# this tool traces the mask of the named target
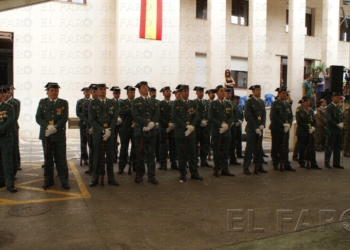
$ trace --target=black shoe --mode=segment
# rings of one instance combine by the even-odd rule
[[[264,154],[263,153],[263,157],[270,157],[268,155]]]
[[[18,178],[15,177],[13,177],[13,181],[14,181]]]
[[[18,192],[17,191],[17,189],[13,186],[9,187],[7,187],[7,190],[12,193]]]
[[[198,175],[191,175],[191,179],[193,179],[201,181],[204,179],[200,176]]]
[[[263,169],[258,169],[258,172],[263,173],[267,173],[267,171],[262,168]]]
[[[244,174],[249,175],[250,175],[250,171],[247,169],[245,169],[244,172]]]
[[[88,161],[84,161],[84,165],[88,165],[89,164]]]
[[[329,169],[331,169],[332,168],[329,163],[325,163],[325,167]]]
[[[179,182],[186,182],[186,178],[187,180],[186,175],[180,174],[179,180],[181,181]]]
[[[69,190],[70,189],[70,185],[67,183],[63,184],[62,183],[62,187],[66,190]]]
[[[108,184],[111,185],[115,186],[119,186],[119,183],[118,182],[114,180],[115,181],[108,181]]]
[[[261,162],[264,164],[268,164],[269,163],[265,161]]]
[[[339,165],[335,165],[332,167],[340,169],[344,169],[344,167]]]
[[[0,184],[0,188],[2,188],[6,186],[5,184]]]
[[[299,161],[297,157],[293,157],[293,161]]]
[[[135,183],[141,183],[143,180],[143,176],[139,176],[137,180],[136,176],[135,175]]]
[[[19,166],[18,168],[17,166],[17,170],[20,171],[23,169]]]
[[[244,158],[244,155],[237,155],[237,158]]]
[[[304,164],[300,164],[301,169],[302,168],[306,168]]]
[[[225,171],[221,171],[221,175],[224,176],[228,176],[233,177],[236,176],[228,171],[227,172]]]
[[[120,170],[116,172],[118,173],[117,174],[121,175],[122,174],[124,173],[124,170]]]
[[[229,163],[232,165],[240,165],[242,164],[236,161],[234,161]]]
[[[98,185],[98,180],[95,181],[90,183],[89,185],[90,187],[94,187],[94,186]]]
[[[44,184],[43,187],[44,191],[45,190],[50,187],[54,185],[55,184]]]
[[[350,157],[350,153],[344,153],[343,156],[346,157]]]
[[[312,169],[321,170],[323,169],[321,168],[317,165],[315,166],[311,166]]]
[[[178,167],[176,162],[172,162],[174,163],[171,163],[171,169],[174,170],[178,170]]]
[[[153,184],[158,185],[159,183],[154,177],[150,179],[149,177],[148,182],[152,183]]]
[[[86,170],[85,173],[86,174],[92,175],[91,174],[90,170]]]
[[[287,171],[291,171],[295,172],[296,170],[294,168],[290,167],[286,167],[283,169]]]
[[[201,167],[205,167],[212,168],[212,166],[206,161],[202,161],[201,163]]]

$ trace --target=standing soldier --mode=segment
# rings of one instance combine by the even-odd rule
[[[79,126],[80,134],[80,145],[81,157],[81,161],[84,161],[84,165],[88,165],[88,160],[87,145],[86,124],[84,121],[82,116],[84,103],[89,100],[90,96],[90,93],[89,88],[85,87],[84,88],[80,90],[83,91],[84,97],[84,98],[78,100],[76,106],[76,114],[80,119],[78,126]]]
[[[299,155],[298,142],[296,138],[294,147],[293,151],[293,155],[292,157],[293,161],[299,161]],[[298,104],[301,104],[296,108],[296,112],[302,108],[301,106],[302,102],[302,100],[299,100]]]
[[[0,86],[0,159],[1,157],[0,164],[0,188],[4,187],[6,186],[8,191],[12,193],[18,192],[14,185],[14,173],[12,160],[13,148],[13,131],[12,131],[15,126],[15,112],[13,106],[4,102],[4,94],[6,90]]]
[[[344,108],[344,114],[346,121],[344,125],[344,134],[345,132],[344,139],[344,145],[343,149],[344,153],[343,156],[346,157],[350,157],[350,105],[348,104],[346,104]]]
[[[245,152],[243,165],[244,173],[248,175],[250,174],[249,168],[252,158],[252,156],[254,153],[255,163],[258,167],[258,172],[267,173],[267,171],[263,169],[262,164],[262,146],[257,144],[256,141],[262,141],[262,134],[265,127],[266,119],[266,114],[264,101],[260,100],[261,93],[261,89],[260,85],[254,85],[249,88],[253,93],[251,98],[246,101],[245,108],[245,117],[247,124],[245,129],[247,136],[247,140]]]
[[[47,92],[48,98],[41,99],[38,106],[36,114],[36,121],[40,126],[40,133],[39,138],[42,142],[45,163],[44,166],[44,177],[45,179],[43,187],[44,190],[53,185],[54,185],[54,161],[55,163],[59,178],[63,188],[67,190],[71,188],[68,183],[68,168],[66,156],[66,124],[68,120],[68,116],[69,112],[68,107],[68,101],[58,98],[60,88],[58,84],[50,82],[47,86]]]
[[[189,85],[180,85],[176,87],[181,91],[182,99],[174,102],[172,109],[172,115],[175,125],[174,134],[176,141],[179,163],[180,178],[179,178],[182,182],[186,181],[186,176],[187,172],[186,169],[187,161],[191,175],[191,179],[202,180],[204,179],[199,175],[197,170],[196,149],[196,134],[195,127],[198,122],[198,115],[197,106],[195,101],[188,100],[189,94]]]
[[[88,163],[89,169],[85,171],[85,173],[91,175],[93,170],[93,144],[92,131],[92,127],[89,120],[88,111],[91,100],[94,100],[99,97],[97,97],[97,84],[91,84],[89,87],[89,89],[91,97],[89,100],[85,101],[83,107],[82,118],[86,125],[86,134],[88,143],[89,151],[89,158],[88,156],[89,161]]]
[[[243,111],[241,106],[239,106],[240,96],[235,95],[233,99],[233,100],[236,105],[236,111],[235,120],[236,118],[235,126],[237,127],[236,132],[236,148],[237,158],[244,158],[243,154],[242,153],[242,124],[244,120],[244,116]]]
[[[227,88],[225,90],[225,101],[230,104],[232,109],[234,120],[234,121],[231,126],[230,124],[231,136],[230,141],[229,152],[228,156],[230,161],[229,162],[230,164],[235,165],[241,165],[241,164],[237,162],[237,159],[235,154],[236,148],[236,133],[237,127],[236,129],[235,123],[238,122],[238,119],[236,115],[236,104],[232,101],[232,94],[231,89]]]
[[[140,97],[134,99],[132,103],[132,114],[135,121],[134,129],[134,133],[135,147],[137,158],[137,167],[135,181],[136,183],[140,183],[142,181],[145,174],[144,161],[147,160],[148,172],[148,182],[157,185],[158,183],[155,177],[155,153],[157,134],[156,124],[159,119],[159,106],[157,101],[153,98],[148,97],[148,83],[145,81],[140,81],[135,87],[139,89]]]
[[[108,184],[116,186],[120,184],[115,180],[113,168],[114,151],[115,125],[116,127],[118,108],[115,101],[106,98],[106,89],[108,89],[105,84],[97,84],[97,92],[98,98],[90,101],[88,112],[89,114],[89,121],[92,127],[93,147],[93,167],[92,180],[89,187],[95,187],[99,182],[99,177],[101,174],[101,185],[104,185],[105,164],[107,167]]]
[[[196,150],[197,159],[197,161],[199,156],[200,158],[200,166],[203,167],[207,167],[211,168],[212,166],[208,164],[207,160],[207,156],[210,149],[210,131],[208,127],[208,109],[206,108],[205,101],[203,98],[204,94],[204,88],[200,87],[196,87],[195,86],[194,91],[196,91],[197,99],[194,100],[197,105],[198,117],[198,122],[196,126],[196,147],[199,147],[199,150]],[[200,146],[197,145],[200,144]]]
[[[299,161],[300,167],[310,169],[309,163],[305,165],[305,158],[306,156],[307,162],[311,162],[311,168],[321,170],[316,161],[315,152],[315,141],[314,134],[316,123],[315,116],[313,111],[310,107],[311,100],[306,96],[302,98],[302,106],[296,113],[296,120],[298,125],[297,130],[297,137],[299,152]]]
[[[123,174],[127,163],[131,165],[135,168],[136,159],[134,137],[133,129],[135,124],[131,109],[132,105],[132,101],[134,100],[135,96],[135,88],[131,86],[127,86],[123,89],[127,89],[127,99],[119,101],[118,118],[122,120],[119,131],[120,135],[120,139],[121,145],[119,161],[119,169],[118,174]],[[129,143],[131,143],[131,147],[130,156],[128,153],[129,147]]]
[[[210,89],[205,92],[208,96],[208,98],[204,103],[206,110],[209,110],[210,103],[215,100],[215,89]],[[212,146],[212,142],[210,138],[209,137],[210,144],[208,154],[208,160],[212,159],[211,158]],[[209,120],[208,121],[208,126],[207,126],[209,131],[211,131],[211,124]]]
[[[211,122],[211,132],[213,149],[214,157],[214,176],[219,177],[219,172],[221,169],[221,175],[228,176],[234,176],[234,174],[230,173],[228,169],[228,155],[230,144],[231,131],[230,128],[231,125],[234,121],[234,117],[232,109],[232,105],[228,102],[224,100],[225,93],[223,85],[217,86],[215,91],[218,99],[210,103],[208,114],[209,121]]]
[[[118,116],[117,122],[115,128],[115,136],[114,153],[114,163],[117,163],[118,155],[118,146],[119,148],[118,136],[120,133],[119,131],[122,120]],[[112,92],[113,96],[113,99],[112,99],[116,104],[116,108],[120,107],[119,106],[119,102],[121,101],[120,96],[120,89],[118,86],[114,86],[112,87],[111,87],[110,91],[114,91]]]
[[[21,170],[22,170],[21,165],[21,161],[19,145],[19,125],[18,121],[20,113],[21,107],[21,101],[13,97],[13,91],[16,89],[12,86],[10,86],[9,89],[9,93],[10,97],[9,101],[11,102],[15,102],[17,105],[18,109],[16,113],[15,127],[17,128],[17,131],[15,132],[14,139],[16,157],[17,161],[17,165],[14,164],[13,166],[14,170],[16,168],[18,169],[14,171]]]
[[[315,140],[315,145],[316,151],[322,152],[324,150],[324,146],[326,141],[326,138],[324,133],[327,122],[325,115],[325,108],[327,104],[327,100],[325,99],[321,99],[320,102],[320,106],[317,108],[317,112],[315,116],[316,121]]]
[[[330,159],[333,151],[333,167],[341,169],[344,169],[344,167],[340,165],[340,156],[342,145],[342,138],[344,126],[345,118],[343,113],[338,105],[339,101],[341,97],[341,93],[334,92],[331,97],[332,101],[326,108],[327,132],[328,137],[327,141],[327,145],[325,147],[325,168],[331,168],[330,163]]]
[[[160,141],[158,130],[159,125],[157,121],[156,126],[157,131],[156,148],[155,154],[156,156],[156,161],[159,162],[160,162],[159,153],[160,143],[159,139]],[[152,87],[149,87],[149,96],[154,99],[155,99],[159,106],[159,101],[160,100],[156,99],[156,88]]]
[[[175,95],[175,100],[177,100],[181,99],[181,91],[177,89],[175,90],[171,93]]]
[[[293,120],[293,116],[290,105],[286,100],[287,98],[287,89],[284,87],[275,89],[278,93],[278,98],[273,102],[271,107],[270,118],[271,122],[269,128],[271,131],[272,140],[271,155],[273,163],[274,170],[279,170],[283,172],[285,170],[291,171],[295,171],[295,169],[291,167],[288,157],[289,149],[289,132],[292,125]],[[284,168],[278,168],[279,164],[283,164]]]
[[[174,131],[175,125],[173,121],[172,115],[172,111],[173,101],[170,101],[171,93],[170,87],[165,87],[160,90],[164,97],[164,100],[160,101],[159,104],[160,113],[159,122],[160,148],[159,156],[160,158],[160,165],[159,170],[167,170],[167,155],[169,151],[169,156],[171,164],[171,169],[178,170],[176,159],[176,147],[174,135]]]

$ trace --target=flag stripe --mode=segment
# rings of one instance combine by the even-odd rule
[[[141,6],[140,23],[140,32],[139,37],[141,38],[145,38],[146,24],[146,14],[147,0],[141,0]]]
[[[162,0],[157,0],[157,29],[156,40],[162,40]]]
[[[156,40],[157,24],[157,1],[159,0],[147,0],[146,20],[146,31],[145,38],[152,39]]]

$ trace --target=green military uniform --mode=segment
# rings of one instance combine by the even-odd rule
[[[14,137],[14,143],[16,148],[17,160],[17,170],[22,170],[21,167],[21,159],[19,143],[19,125],[18,121],[21,109],[21,102],[17,99],[12,97],[12,100],[17,103],[18,108],[18,112],[16,114],[16,123],[17,131]],[[14,89],[13,86],[12,88]],[[15,165],[14,167],[16,167]]]
[[[318,169],[322,169],[317,166],[315,155],[315,141],[314,132],[310,133],[310,129],[315,128],[316,124],[315,116],[313,110],[309,107],[305,109],[301,108],[296,111],[296,120],[298,125],[296,134],[297,134],[299,156],[299,160],[300,167],[304,168],[308,166],[305,166],[306,160],[311,162],[311,168]],[[302,101],[308,101],[309,99],[304,97]]]
[[[348,104],[344,109],[344,114],[346,121],[344,125],[344,131],[345,135],[344,136],[344,140],[343,145],[344,143],[343,149],[345,158],[346,157],[350,157],[350,105]]]
[[[117,121],[115,128],[115,134],[114,151],[114,163],[118,163],[117,162],[119,151],[118,146],[119,148],[118,136],[118,134],[120,138],[120,136],[121,118],[119,117],[118,116]],[[111,99],[115,102],[116,107],[120,108],[120,102],[123,100],[119,99],[116,99],[115,98]]]
[[[88,162],[89,170],[85,171],[85,173],[90,174],[92,173],[93,169],[93,144],[92,133],[88,132],[91,131],[92,127],[89,121],[88,111],[90,103],[92,99],[88,99],[90,100],[85,101],[83,105],[82,115],[82,119],[84,122],[86,126],[85,135],[87,138],[87,143],[89,148],[88,157]]]
[[[40,99],[36,114],[36,121],[40,126],[40,131],[39,138],[42,142],[45,164],[44,174],[45,182],[43,188],[45,189],[54,184],[54,161],[55,163],[59,178],[62,185],[65,189],[69,189],[68,180],[68,168],[66,156],[66,124],[68,120],[68,116],[69,112],[68,107],[68,101],[58,98],[55,100],[51,100],[48,98]],[[48,129],[49,125],[53,125],[57,131],[54,133],[46,137],[45,132]],[[49,84],[48,89],[52,88],[58,88],[58,84]]]
[[[298,157],[299,153],[298,144],[297,138],[294,145],[292,160],[293,158],[293,161],[298,161],[299,155]],[[301,105],[299,105],[298,107],[297,105],[296,112],[301,109]],[[302,100],[299,100],[298,104],[301,104],[302,102]]]
[[[196,102],[192,100],[187,100],[181,99],[175,101],[172,108],[172,115],[174,123],[175,123],[174,136],[176,140],[176,144],[179,162],[180,180],[182,181],[186,181],[186,166],[188,162],[188,164],[192,179],[203,180],[199,175],[197,170],[196,149],[196,133],[195,128],[198,122],[198,113],[197,106]],[[189,85],[180,85],[176,88],[182,90],[189,89]],[[185,133],[189,133],[187,137]]]
[[[174,136],[174,129],[175,127],[172,116],[172,107],[175,102],[172,101],[163,100],[159,102],[160,115],[159,120],[159,127],[158,129],[160,141],[159,156],[161,165],[159,169],[167,170],[167,155],[169,151],[169,156],[171,164],[171,169],[178,170],[176,159],[176,144]],[[168,89],[170,90],[170,87],[164,87],[161,92]]]
[[[234,117],[232,108],[232,104],[224,100],[216,100],[210,103],[208,114],[209,121],[211,122],[211,132],[213,149],[214,159],[214,175],[218,177],[217,173],[221,168],[221,175],[235,176],[229,172],[228,167],[228,155],[230,144],[231,136],[231,132],[230,127],[234,121]],[[225,125],[229,128],[221,134],[220,129],[224,126]],[[224,87],[220,85],[216,88],[217,90]]]
[[[271,122],[269,128],[271,132],[272,139],[271,154],[274,169],[278,171],[278,166],[281,161],[284,165],[284,169],[289,170],[295,170],[291,166],[288,158],[289,148],[289,132],[292,125],[293,120],[293,116],[290,105],[287,101],[282,101],[277,97],[276,100],[272,103],[271,107],[270,116],[270,120]],[[286,88],[279,88],[275,91],[286,91]],[[287,132],[285,132],[285,128],[289,128]]]
[[[236,138],[237,128],[236,124],[238,121],[239,120],[237,116],[236,109],[236,105],[233,101],[225,99],[225,102],[229,103],[232,109],[234,120],[232,124],[233,125],[230,125],[231,134],[230,138],[229,153],[228,152],[229,163],[235,165],[241,165],[241,164],[237,162],[237,158],[235,153],[236,149]],[[231,90],[229,89],[224,90],[227,91],[231,92]]]
[[[236,128],[236,151],[237,157],[242,158],[243,158],[242,149],[242,124],[244,120],[244,114],[241,106],[237,105],[236,106],[236,112],[235,116],[236,124],[235,122]],[[239,96],[235,96],[235,98],[239,98]],[[238,123],[236,122],[239,121]]]
[[[77,101],[76,108],[76,114],[78,118],[80,118],[78,125],[79,126],[80,136],[80,148],[81,158],[85,165],[87,165],[88,158],[87,147],[87,143],[88,139],[86,135],[87,126],[84,120],[83,119],[83,113],[84,103],[89,100],[85,99],[87,98],[82,98]],[[84,88],[80,91],[84,91],[88,88]]]
[[[14,166],[12,162],[13,148],[13,129],[15,126],[15,112],[13,106],[2,101],[0,104],[0,158],[1,156],[0,165],[0,187],[4,187],[6,185],[8,190],[11,192],[15,192],[17,191],[14,187],[14,169],[13,171]],[[0,89],[1,93],[6,92],[1,87]]]
[[[315,116],[316,121],[315,142],[315,146],[317,151],[323,151],[324,146],[326,141],[325,133],[324,133],[327,122],[325,115],[325,108],[321,106],[317,108],[317,112]]]
[[[118,118],[123,119],[119,129],[121,148],[120,147],[119,164],[119,169],[118,174],[122,174],[127,163],[129,162],[135,167],[136,161],[136,157],[134,137],[133,127],[134,125],[134,119],[132,113],[132,100],[127,99],[119,101],[119,107]],[[131,148],[130,155],[128,158],[129,143],[131,143]]]
[[[206,159],[210,149],[210,132],[208,122],[208,110],[204,99],[200,100],[198,98],[194,100],[197,105],[198,115],[198,122],[196,126],[196,146],[200,145],[199,149],[199,153],[197,149],[196,151],[197,159],[198,162],[198,157],[200,157],[201,165],[203,167],[212,167],[207,163],[207,159]]]
[[[209,142],[209,146],[207,156],[208,154],[208,159],[210,159],[210,157],[212,150],[213,147],[212,142],[210,136],[211,127],[211,123],[208,119],[208,123],[207,127],[209,132],[209,136],[208,140]],[[204,107],[208,112],[210,104],[212,101],[209,99],[203,101],[205,102],[203,103]],[[215,93],[215,89],[211,89],[204,92],[207,94],[211,93]]]
[[[118,108],[113,100],[106,98],[103,100],[96,98],[95,100],[91,100],[89,106],[88,114],[90,123],[92,127],[93,149],[93,167],[92,180],[90,186],[92,187],[98,184],[99,175],[104,174],[105,163],[107,166],[107,170],[108,184],[119,185],[116,181],[114,176],[113,165],[114,156],[115,134],[115,128],[117,120]],[[96,88],[104,88],[106,84],[98,84]],[[102,137],[110,133],[110,136],[106,140]],[[106,161],[103,160],[104,157]],[[106,158],[104,155],[105,152]]]
[[[340,168],[344,168],[340,164],[340,152],[342,148],[342,143],[343,129],[338,126],[340,124],[345,122],[345,118],[343,113],[340,107],[332,102],[326,108],[327,131],[328,138],[327,140],[327,144],[325,147],[325,167],[331,168],[330,164],[330,160],[333,150],[333,167]],[[337,94],[342,95],[339,93],[333,93],[333,95]]]
[[[258,166],[258,171],[265,173],[265,171],[262,166],[262,145],[260,148],[256,148],[256,141],[258,136],[257,131],[259,129],[262,135],[262,130],[265,126],[266,122],[266,114],[264,101],[259,98],[251,97],[253,98],[248,99],[245,105],[245,117],[247,124],[245,130],[247,135],[247,139],[243,165],[244,173],[246,174],[250,174],[249,169],[250,164],[252,159],[252,155],[256,153],[258,155],[254,155],[255,162]],[[253,90],[261,87],[258,85],[253,85],[248,89]]]
[[[153,99],[154,98],[140,96],[140,97],[134,99],[132,103],[132,114],[135,121],[134,129],[134,133],[135,147],[137,159],[137,172],[135,180],[138,183],[142,181],[145,174],[144,160],[147,160],[148,174],[148,181],[154,184],[159,184],[155,178],[155,156],[157,133],[157,129],[155,124],[159,121],[159,106],[157,100]],[[137,88],[141,88],[142,85],[147,85],[147,82],[142,81],[135,86]]]

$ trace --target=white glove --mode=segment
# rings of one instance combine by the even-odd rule
[[[111,133],[110,128],[108,128],[104,130],[103,140],[106,141],[107,141],[107,140],[111,135]]]
[[[117,121],[117,125],[120,125],[122,123],[122,119],[120,118],[118,118]]]
[[[314,132],[315,131],[315,127],[311,127],[310,126],[309,131],[310,134]]]
[[[169,123],[168,125],[168,129],[169,127],[171,131],[172,130],[175,128],[175,124],[173,123]]]
[[[48,125],[47,129],[52,133],[50,134],[53,134],[57,132],[57,130],[55,126],[53,125]]]
[[[257,135],[258,134],[260,137],[262,134],[262,133],[260,129],[261,128],[257,128],[255,131]]]
[[[265,128],[264,125],[260,125],[259,128],[261,130],[263,130]]]
[[[88,131],[88,132],[91,136],[93,130],[92,126]]]
[[[155,123],[153,122],[149,122],[147,126],[149,130],[153,129],[155,125]]]
[[[220,134],[224,133],[228,128],[228,124],[222,124],[220,129],[219,127],[219,130]]]
[[[342,129],[344,128],[344,123],[342,122],[337,125],[337,126]]]
[[[202,120],[200,124],[201,127],[206,127],[208,124],[206,120]]]
[[[290,128],[290,124],[286,123],[282,126],[284,126],[284,132],[287,133],[288,132]]]
[[[131,128],[134,128],[135,123],[134,122],[131,126]]]
[[[194,126],[190,125],[189,125],[186,126],[187,130],[186,129],[185,133],[186,138],[188,135],[194,131]]]
[[[147,127],[143,127],[143,131],[148,131],[151,130]]]
[[[45,137],[48,137],[52,134],[50,130],[46,129],[45,132]]]
[[[159,124],[157,122],[156,124],[156,128],[158,129],[159,128]]]

